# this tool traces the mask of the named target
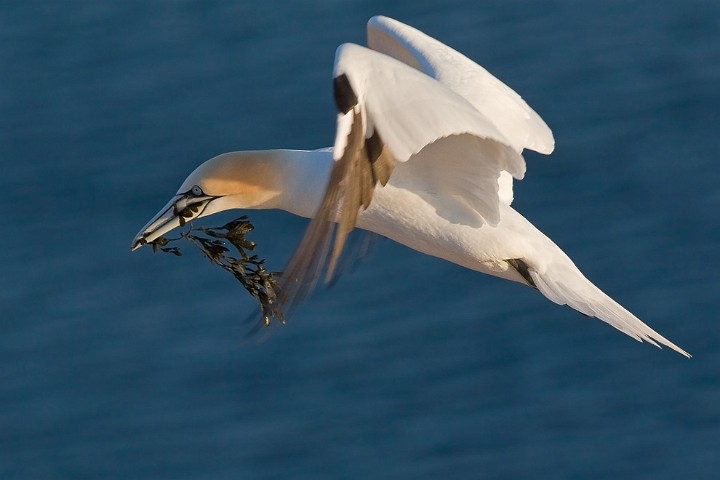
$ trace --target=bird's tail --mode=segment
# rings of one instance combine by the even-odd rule
[[[690,357],[688,353],[655,331],[603,292],[585,277],[565,254],[546,264],[543,274],[530,267],[527,272],[536,288],[546,297],[557,304],[566,305],[588,316],[600,319],[639,341],[646,341],[660,348],[660,344],[668,347],[685,356]]]

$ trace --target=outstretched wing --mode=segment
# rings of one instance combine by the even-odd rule
[[[556,248],[556,253],[540,272],[532,268],[526,271],[534,286],[546,297],[555,303],[568,306],[590,317],[595,317],[605,322],[640,342],[645,341],[657,346],[664,345],[689,358],[690,354],[654,330],[603,292],[585,277],[567,256]]]
[[[514,91],[491,74],[485,69],[464,55],[439,41],[412,27],[390,18],[382,16],[375,16],[369,20],[367,27],[368,35],[368,47],[397,59],[435,79],[463,97],[495,125],[513,147],[520,151],[525,148],[546,154],[552,153],[554,146],[554,140],[551,130],[536,112]]]
[[[372,49],[395,58],[435,79],[464,98],[495,125],[513,148],[520,152],[525,148],[545,154],[551,153],[554,148],[554,140],[551,130],[536,112],[514,91],[472,60],[441,42],[412,27],[390,18],[382,16],[375,16],[369,20],[367,27],[368,44]],[[500,197],[507,205],[512,202],[513,197],[511,176],[505,172],[500,178]]]
[[[286,304],[300,297],[314,286],[321,273],[326,259],[330,258],[326,279],[331,278],[348,233],[355,225],[359,211],[370,206],[374,188],[387,184],[396,165],[409,162],[402,175],[426,178],[443,196],[454,197],[473,208],[483,221],[494,224],[499,220],[499,200],[496,189],[489,193],[477,187],[484,182],[471,180],[475,175],[496,185],[501,171],[507,171],[521,179],[525,170],[524,159],[492,121],[460,95],[434,79],[388,56],[354,44],[345,44],[338,48],[335,65],[334,92],[339,113],[334,151],[334,164],[323,201],[283,274],[282,287]],[[422,151],[440,140],[453,144],[452,138],[464,139],[461,150],[449,148],[447,163],[424,161]]]

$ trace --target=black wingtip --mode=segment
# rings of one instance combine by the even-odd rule
[[[344,114],[353,108],[358,103],[358,99],[351,86],[349,80],[345,74],[342,74],[334,78],[333,83],[333,89],[335,102],[339,111]]]
[[[509,259],[505,261],[514,268],[526,281],[529,286],[533,288],[537,289],[537,286],[533,280],[529,272],[529,266],[521,259]]]

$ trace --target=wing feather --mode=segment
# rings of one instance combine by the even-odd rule
[[[369,20],[367,27],[368,44],[372,49],[386,54],[432,77],[465,98],[479,111],[492,121],[517,151],[527,148],[545,154],[551,153],[554,148],[554,140],[551,130],[538,114],[513,90],[469,58],[439,41],[412,27],[390,18],[382,16],[375,16]],[[498,195],[503,203],[510,205],[513,200],[513,179],[508,173],[503,171],[498,182]]]
[[[355,226],[359,212],[371,205],[374,188],[392,181],[395,165],[409,163],[399,181],[412,179],[415,186],[422,185],[422,179],[430,179],[432,189],[448,199],[456,199],[458,211],[471,212],[460,221],[497,223],[499,216],[498,178],[504,170],[519,178],[524,175],[525,163],[521,155],[491,121],[464,98],[434,79],[388,56],[354,44],[345,44],[338,48],[335,65],[334,94],[339,113],[333,156],[335,160],[322,202],[281,278],[281,300],[288,306],[305,296],[316,284],[327,262],[326,281],[331,280],[348,235]],[[436,160],[447,156],[445,164]]]
[[[520,151],[525,147],[548,155],[554,148],[554,140],[551,130],[538,114],[514,91],[479,65],[464,55],[439,41],[412,27],[390,18],[382,16],[375,16],[369,20],[367,27],[369,47],[376,51],[384,53],[430,76],[465,98],[479,111],[492,121],[513,146]]]
[[[327,282],[331,281],[348,236],[356,224],[359,211],[369,207],[376,184],[386,185],[395,160],[376,132],[369,138],[365,138],[360,109],[357,105],[343,114],[339,103],[340,111],[336,144],[342,144],[342,154],[334,163],[322,202],[290,260],[280,279],[280,300],[286,309],[291,309],[293,304],[307,295],[315,287],[329,255],[330,259],[325,277]]]
[[[531,268],[529,274],[537,288],[549,299],[557,304],[566,305],[590,317],[595,317],[607,323],[638,341],[644,341],[656,346],[665,345],[683,355],[690,357],[688,353],[648,326],[602,291],[586,278],[572,263],[566,256],[548,264],[543,274]]]

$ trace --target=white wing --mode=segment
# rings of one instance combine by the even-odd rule
[[[529,268],[527,273],[531,279],[534,286],[547,298],[560,305],[566,305],[590,317],[596,317],[639,341],[646,341],[656,346],[665,345],[685,356],[690,357],[688,353],[651,328],[603,292],[583,275],[566,255],[548,239],[550,245],[544,252],[550,257],[554,257],[546,264],[541,273],[533,268]]]
[[[479,65],[460,53],[437,40],[414,28],[388,17],[377,16],[370,19],[367,26],[368,36],[368,44],[372,49],[389,55],[434,78],[463,97],[480,112],[491,121],[515,149],[519,152],[526,148],[545,154],[551,153],[554,148],[554,140],[551,130],[535,111],[531,109],[519,95]],[[500,199],[509,205],[513,200],[512,178],[505,172],[500,178]]]
[[[491,120],[460,95],[436,80],[388,56],[354,44],[346,44],[339,47],[336,55],[334,87],[336,102],[339,110],[334,155],[335,162],[323,202],[284,273],[284,287],[290,300],[305,293],[318,278],[327,256],[331,255],[328,277],[332,275],[335,263],[341,252],[347,235],[356,223],[358,212],[370,205],[373,191],[377,184],[385,185],[397,163],[409,162],[398,181],[411,179],[414,185],[425,185],[442,195],[443,199],[456,199],[458,210],[472,211],[474,221],[495,224],[499,221],[498,179],[503,170],[520,179],[524,175],[525,163],[519,152]],[[425,148],[442,149],[442,155],[417,155]],[[430,157],[442,160],[433,162],[422,160]],[[329,252],[334,233],[334,247]]]
[[[359,109],[368,138],[377,130],[381,133],[383,141],[391,149],[397,161],[406,161],[427,145],[440,138],[463,133],[468,133],[506,145],[512,145],[508,139],[487,116],[478,110],[463,97],[427,75],[423,74],[388,56],[354,44],[346,44],[339,47],[336,55],[335,72],[336,98],[341,114],[335,145],[336,159],[342,155],[343,140],[349,133],[349,111],[354,108]],[[524,161],[518,152],[513,156],[518,166],[509,168],[520,179],[524,172]],[[350,88],[351,90],[338,92],[338,88]]]
[[[393,57],[431,76],[468,100],[474,107],[488,118],[519,152],[525,148],[546,154],[552,153],[554,146],[554,140],[551,130],[535,111],[514,91],[472,60],[441,42],[412,27],[390,18],[382,16],[375,16],[368,21],[368,44],[371,49]]]

